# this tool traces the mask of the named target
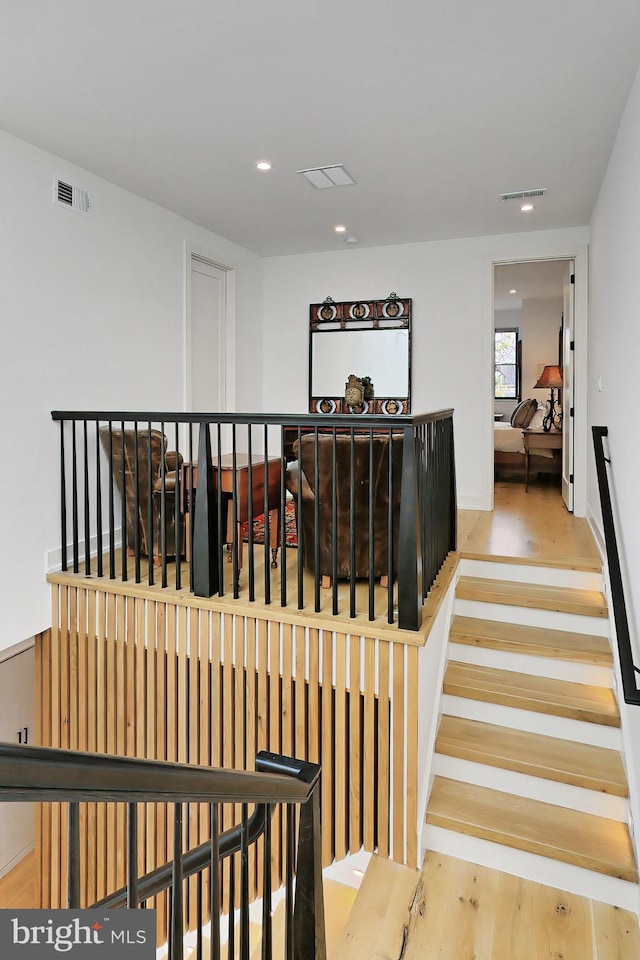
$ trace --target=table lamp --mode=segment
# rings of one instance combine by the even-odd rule
[[[556,365],[545,365],[533,389],[550,389],[550,398],[548,410],[543,420],[543,430],[548,433],[553,426],[558,430],[562,430],[562,413],[556,410],[554,393],[554,389],[561,389],[563,384],[562,371],[560,367]]]

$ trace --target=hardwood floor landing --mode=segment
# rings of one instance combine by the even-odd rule
[[[557,490],[546,486],[530,486],[528,494],[523,484],[500,482],[494,486],[494,511],[458,510],[458,549],[461,556],[473,559],[496,559],[537,564],[548,564],[580,569],[601,570],[601,561],[587,521],[568,512]]]

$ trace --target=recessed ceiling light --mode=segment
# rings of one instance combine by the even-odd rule
[[[347,229],[346,225],[339,224],[334,227],[334,231],[337,233],[345,233]]]
[[[530,203],[526,203],[521,205],[521,208],[520,208],[522,212],[529,212],[533,210],[534,208],[534,204]]]
[[[359,238],[358,238],[354,236],[350,236],[345,238],[345,242],[348,244],[355,245],[359,243]]]
[[[517,290],[515,289],[510,289],[509,292],[511,294],[516,294],[517,292]]]
[[[268,171],[272,169],[272,164],[268,161],[260,161],[256,163],[257,169],[261,171]]]

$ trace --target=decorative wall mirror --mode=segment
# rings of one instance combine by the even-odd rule
[[[321,303],[310,305],[309,365],[309,410],[313,413],[359,413],[395,415],[410,412],[411,378],[411,299],[401,298],[392,292],[385,300],[337,302],[328,297]],[[348,390],[345,399],[345,389],[351,375],[361,380],[371,380],[358,402],[352,403],[353,391]]]

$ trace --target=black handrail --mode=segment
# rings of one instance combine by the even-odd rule
[[[181,958],[185,902],[182,885],[190,876],[199,875],[198,915],[202,920],[202,872],[211,869],[211,957],[219,956],[220,864],[223,858],[232,857],[229,890],[229,924],[233,930],[233,854],[241,852],[240,957],[249,958],[248,920],[249,910],[248,847],[265,836],[264,862],[270,864],[269,823],[277,803],[287,810],[287,880],[293,888],[294,844],[293,805],[300,804],[295,899],[290,891],[287,896],[287,956],[295,960],[326,960],[322,890],[319,791],[320,766],[262,750],[255,757],[256,772],[215,769],[160,761],[80,753],[74,751],[0,743],[0,800],[68,803],[67,906],[80,906],[80,802],[127,802],[127,885],[90,906],[101,909],[136,908],[167,890],[170,894],[169,956]],[[137,877],[137,802],[174,803],[174,859],[141,877]],[[183,803],[210,803],[211,839],[183,854]],[[219,802],[242,804],[242,822],[219,835]],[[270,903],[271,875],[266,870],[263,898]],[[271,937],[271,917],[263,925],[263,937]],[[199,945],[202,934],[200,921],[197,933]],[[248,813],[249,804],[256,805],[251,817]],[[270,941],[265,955],[272,955]]]
[[[635,676],[640,670],[634,663],[633,658],[621,567],[618,550],[613,510],[606,464],[612,462],[604,453],[604,438],[608,436],[608,428],[604,426],[593,426],[592,431],[595,454],[595,461],[601,507],[615,627],[619,656],[624,699],[626,703],[640,705],[640,691],[637,686]]]

